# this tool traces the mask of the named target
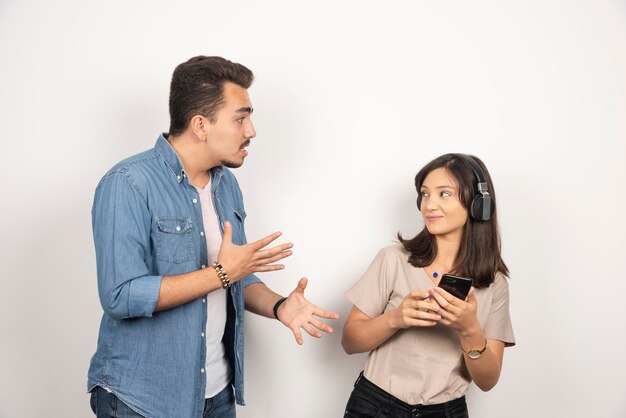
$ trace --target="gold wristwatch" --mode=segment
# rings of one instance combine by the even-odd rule
[[[487,347],[487,340],[485,339],[484,345],[482,348],[476,349],[471,349],[467,351],[465,351],[462,346],[461,348],[463,352],[463,353],[473,360],[478,359],[486,349]]]

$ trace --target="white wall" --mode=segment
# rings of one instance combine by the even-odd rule
[[[310,278],[309,298],[346,316],[349,306],[342,294],[362,273],[379,248],[390,243],[397,229],[411,235],[420,228],[412,180],[419,167],[444,152],[468,152],[480,156],[490,168],[498,194],[504,257],[511,270],[511,307],[518,346],[507,350],[500,384],[486,395],[473,388],[468,395],[472,417],[626,417],[623,376],[626,369],[624,242],[626,103],[626,5],[623,1],[588,0],[336,2],[250,1],[228,2],[175,1],[0,1],[1,253],[0,294],[0,417],[90,417],[85,374],[95,346],[101,309],[96,294],[95,263],[90,226],[90,209],[95,185],[106,170],[121,158],[152,146],[158,134],[168,128],[167,101],[170,75],[177,64],[196,54],[221,55],[249,66],[257,76],[251,94],[257,133],[245,166],[236,171],[246,198],[250,240],[280,228],[296,247],[285,271],[261,276],[272,288],[287,294],[303,274]],[[273,321],[248,316],[246,335],[246,406],[238,409],[238,417],[340,417],[354,380],[365,362],[364,355],[347,356],[340,347],[341,321],[336,322],[334,335],[297,347],[289,331]]]

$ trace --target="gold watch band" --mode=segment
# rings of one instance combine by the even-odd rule
[[[479,358],[482,353],[486,350],[487,346],[487,341],[488,340],[484,339],[484,344],[482,348],[477,348],[466,350],[465,351],[461,345],[461,348],[462,352],[469,357],[473,359]]]

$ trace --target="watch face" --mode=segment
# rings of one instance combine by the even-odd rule
[[[467,353],[468,357],[472,359],[477,359],[481,356],[481,352],[477,350],[472,350]]]

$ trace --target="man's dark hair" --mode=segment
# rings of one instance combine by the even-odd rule
[[[477,221],[468,215],[468,220],[465,225],[460,248],[455,260],[452,273],[473,278],[475,288],[486,288],[493,282],[498,271],[508,277],[509,271],[501,256],[500,239],[498,229],[495,192],[490,174],[482,161],[475,156],[471,156],[480,167],[489,186],[494,212],[489,221]],[[460,157],[456,154],[445,154],[435,159],[422,168],[415,177],[415,185],[419,196],[423,182],[428,174],[438,168],[444,168],[457,181],[459,188],[459,201],[467,210],[476,192],[476,185],[478,180],[474,171],[466,159]],[[419,234],[411,239],[404,239],[399,232],[397,237],[406,250],[410,252],[409,263],[416,267],[424,267],[430,265],[434,260],[437,254],[437,247],[435,238],[425,226]],[[418,209],[422,200],[418,197]]]
[[[232,82],[243,88],[248,89],[252,83],[254,78],[253,73],[243,65],[215,56],[196,56],[177,66],[172,76],[169,101],[170,121],[169,134],[175,136],[182,134],[187,128],[192,117],[202,115],[214,123],[216,114],[224,103],[223,91],[225,82]]]

